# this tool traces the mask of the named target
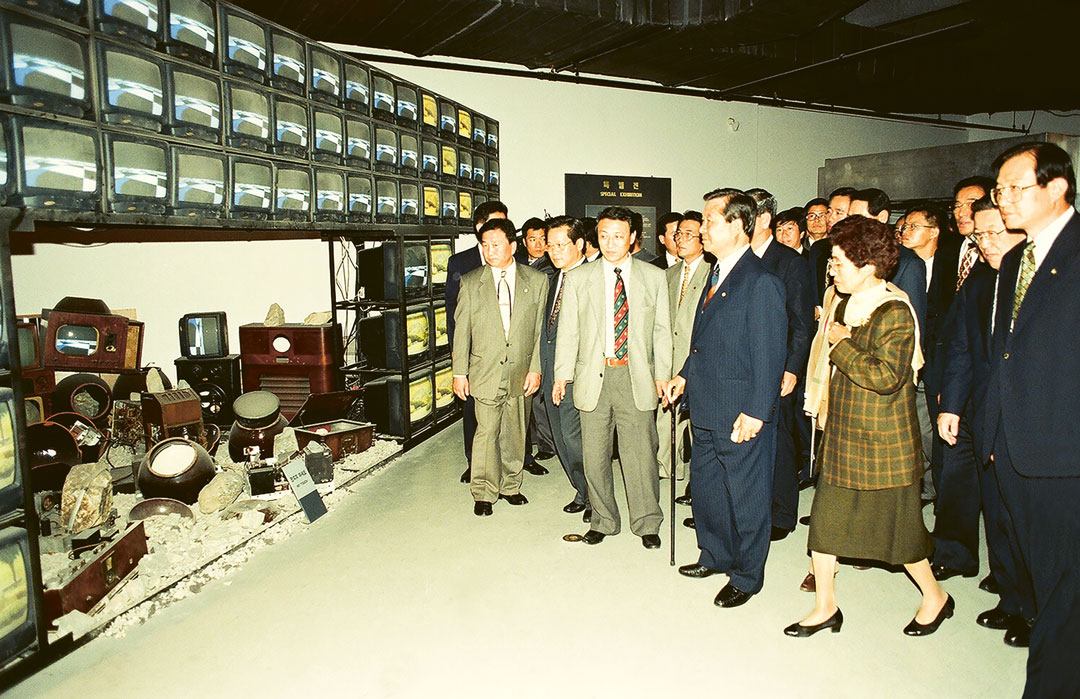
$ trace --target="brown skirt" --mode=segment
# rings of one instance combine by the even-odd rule
[[[921,491],[921,480],[917,479],[911,485],[877,490],[857,490],[831,485],[819,480],[812,505],[808,544],[809,550],[844,557],[880,561],[892,565],[914,563],[930,557],[933,552],[934,542],[925,525],[922,514]]]

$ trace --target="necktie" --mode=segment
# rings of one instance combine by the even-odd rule
[[[1035,273],[1034,240],[1026,244],[1023,254],[1019,271],[1012,312],[1012,320],[1014,324],[1027,291]]]
[[[962,259],[958,274],[956,291],[959,291],[971,270],[978,256],[978,251],[975,243],[970,243]]]
[[[554,326],[561,308],[561,299],[565,282],[566,271],[561,271],[559,279],[559,286],[555,300],[554,300],[550,316],[548,322],[548,330],[550,331]]]
[[[680,307],[689,284],[690,278],[690,266],[684,262],[683,276],[680,291],[677,307]]]
[[[715,293],[719,285],[719,262],[713,268],[709,278],[709,282],[710,286],[703,304],[703,309],[709,302]]]
[[[498,287],[498,302],[504,330],[504,335],[508,337],[510,325],[511,309],[511,298],[509,285],[506,279],[506,271],[502,270]]]
[[[628,321],[628,301],[620,268],[615,268],[614,309],[614,354],[617,359],[624,359],[627,353]]]

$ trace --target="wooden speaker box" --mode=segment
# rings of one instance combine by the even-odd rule
[[[337,349],[340,345],[340,327],[334,324],[313,325],[291,324],[268,327],[261,324],[246,324],[239,328],[243,391],[248,392],[263,390],[275,394],[281,402],[281,414],[291,420],[311,393],[324,393],[334,391],[338,382],[338,368],[342,362]]]

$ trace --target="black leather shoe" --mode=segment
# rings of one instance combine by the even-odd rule
[[[722,588],[714,600],[715,605],[726,608],[730,608],[740,606],[750,600],[753,595],[741,590],[729,583]]]
[[[675,498],[675,502],[678,504],[688,506],[692,505],[692,498],[689,494],[685,494]]]
[[[940,581],[944,581],[956,576],[973,577],[978,573],[963,573],[962,571],[940,564],[936,564],[932,565],[932,572],[936,580]]]
[[[1002,630],[1009,628],[1013,615],[1004,611],[999,606],[983,612],[978,615],[976,619],[976,623],[981,626],[989,629]]]
[[[499,495],[499,499],[505,500],[511,505],[518,506],[527,504],[528,502],[527,498],[522,493],[517,493],[510,495]]]
[[[800,480],[798,483],[798,489],[800,492],[814,485],[814,480]]]
[[[540,476],[548,474],[550,472],[546,468],[535,461],[532,461],[524,465],[524,470],[533,475]]]
[[[696,529],[696,525],[695,521],[693,517],[690,517],[683,520],[683,526],[692,529]]]
[[[841,611],[838,607],[836,612],[826,620],[818,624],[805,626],[797,622],[785,628],[784,633],[789,636],[794,637],[809,637],[818,632],[825,629],[830,629],[832,633],[836,633],[840,632],[843,622],[843,616]]]
[[[555,457],[554,453],[543,451],[538,451],[535,455],[535,459],[540,460],[547,460]]]
[[[593,545],[601,543],[604,539],[606,535],[598,531],[590,529],[583,535],[582,540],[587,544]]]
[[[992,594],[1000,594],[1000,588],[997,582],[992,575],[988,575],[980,581],[979,586],[978,584],[979,589]]]
[[[489,516],[493,514],[492,507],[492,503],[481,501],[474,502],[474,514],[477,516]]]
[[[467,468],[460,477],[460,483],[469,483],[471,480],[471,469]]]
[[[950,595],[934,620],[928,624],[920,624],[914,619],[902,630],[905,634],[911,636],[926,636],[935,632],[944,620],[953,616],[955,608],[955,604],[954,600]]]
[[[592,509],[587,507],[583,514],[582,519],[584,523],[591,523],[592,513]]]
[[[572,514],[584,511],[586,507],[583,503],[571,502],[563,507],[563,512]]]
[[[677,571],[682,575],[693,578],[705,578],[722,572],[697,563],[680,566]]]
[[[773,542],[782,540],[788,536],[793,530],[777,527],[772,527],[771,530],[770,541],[774,541]]]
[[[661,538],[656,534],[646,534],[641,537],[643,547],[647,549],[659,549],[661,546]]]
[[[1026,648],[1030,646],[1031,624],[1020,615],[1016,615],[1006,630],[1003,640],[1005,644],[1013,647]]]

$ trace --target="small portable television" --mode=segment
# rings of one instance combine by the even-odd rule
[[[420,222],[420,188],[418,183],[414,180],[402,180],[399,185],[400,222],[407,224],[416,224]]]
[[[421,89],[420,106],[421,113],[420,118],[420,128],[425,134],[432,135],[437,135],[439,131],[439,115],[438,98],[433,94]]]
[[[21,506],[23,498],[21,466],[19,460],[16,405],[14,393],[10,388],[0,388],[0,513],[6,514]]]
[[[430,261],[432,294],[441,293],[447,282],[449,258],[453,255],[453,243],[449,240],[432,240],[430,244]]]
[[[306,106],[297,101],[278,95],[274,95],[274,121],[275,125],[273,149],[275,153],[304,158],[308,156],[309,140],[309,113]]]
[[[304,42],[300,37],[274,28],[270,30],[272,61],[270,77],[270,82],[272,86],[300,95],[306,95],[307,68]]]
[[[486,173],[487,164],[487,160],[483,155],[474,154],[473,158],[472,169],[474,186],[478,187],[482,187],[486,185],[487,171]],[[479,203],[474,201],[474,205]]]
[[[347,179],[348,195],[348,207],[347,218],[350,223],[370,223],[373,219],[373,188],[371,176],[350,174]]]
[[[42,325],[40,317],[33,317],[20,317],[16,322],[16,336],[19,349],[20,363],[20,368],[24,370],[29,369],[42,368],[42,357],[41,346],[43,339],[44,326]]]
[[[464,148],[460,148],[458,154],[458,177],[459,181],[466,183],[470,182],[472,178],[472,155],[470,151]]]
[[[473,126],[472,114],[468,109],[458,106],[457,129],[458,142],[462,145],[467,146],[471,144],[472,140],[472,124]]]
[[[102,90],[101,117],[106,123],[122,126],[131,126],[158,132],[162,131],[166,120],[161,62],[152,55],[100,45],[100,72],[99,81]]]
[[[233,192],[230,207],[230,218],[264,220],[269,216],[273,202],[273,174],[271,166],[261,161],[231,157],[230,170],[230,180]]]
[[[315,44],[309,43],[308,48],[309,63],[311,68],[308,94],[311,99],[323,102],[335,106],[340,106],[342,101],[342,66],[338,56]]]
[[[171,55],[201,64],[207,67],[215,67],[217,59],[217,26],[214,3],[210,0],[167,0],[168,12],[168,30],[162,45],[163,49]]]
[[[88,26],[87,13],[87,0],[13,0],[8,4],[14,4],[29,8],[46,15],[74,24]]]
[[[488,180],[489,190],[494,191],[498,191],[500,184],[499,162],[495,159],[489,159],[488,164]]]
[[[396,102],[397,108],[396,112],[397,122],[405,127],[415,129],[418,123],[419,117],[417,103],[417,97],[418,91],[416,87],[409,84],[399,83],[396,90]]]
[[[179,342],[182,357],[188,358],[193,357],[216,358],[223,357],[229,354],[227,319],[225,311],[184,314],[179,321]]]
[[[174,65],[168,65],[167,70],[168,82],[171,88],[172,107],[165,130],[172,135],[214,143],[220,143],[222,130],[221,115],[221,90],[219,81],[211,74],[182,69]]]
[[[422,187],[422,222],[427,225],[441,225],[441,192],[438,185],[425,183]]]
[[[452,363],[447,360],[435,365],[434,373],[435,405],[436,415],[441,416],[453,411],[454,406],[453,377]]]
[[[396,105],[396,94],[394,82],[388,75],[377,72],[372,72],[373,94],[372,115],[378,119],[391,122],[395,121]]]
[[[65,297],[46,313],[46,334],[43,363],[46,368],[65,371],[137,371],[141,366],[144,324],[120,315],[112,314],[102,300],[76,297]]]
[[[399,222],[398,203],[399,193],[397,180],[387,177],[377,177],[375,181],[376,191],[376,211],[375,219],[376,223],[395,223]]]
[[[400,290],[404,289],[405,299],[411,299],[427,295],[429,286],[429,254],[427,241],[407,241],[402,244],[392,241],[387,241],[376,247],[357,250],[356,263],[358,278],[364,280],[363,297],[370,300],[401,301]]]
[[[487,201],[488,197],[483,193],[478,191],[473,194],[473,202],[474,208],[479,206]]]
[[[376,126],[376,144],[374,169],[379,172],[398,173],[398,138],[397,133],[392,127]]]
[[[43,111],[82,118],[91,115],[91,97],[87,90],[89,78],[87,39],[57,28],[29,24],[30,20],[0,11],[0,40],[3,44],[3,69],[0,96],[6,103]]]
[[[460,223],[467,226],[472,224],[473,204],[473,195],[469,190],[461,189],[458,193],[458,214]]]
[[[225,53],[222,57],[222,65],[225,72],[241,76],[263,83],[267,82],[267,29],[255,16],[241,11],[231,6],[221,5],[221,30],[224,36]]]
[[[447,312],[445,301],[441,301],[434,304],[433,309],[433,322],[432,326],[433,346],[436,357],[449,353],[450,346],[450,342],[447,319]]]
[[[224,215],[228,190],[226,181],[227,163],[226,156],[215,151],[191,148],[173,147],[172,152],[172,162],[173,166],[170,180],[173,193],[168,211],[170,215],[197,217],[218,218]]]
[[[443,225],[453,226],[458,224],[458,190],[452,187],[444,187],[441,188],[441,217]]]
[[[277,165],[275,175],[275,203],[274,220],[306,221],[310,219],[311,209],[312,178],[310,169],[289,165]]]
[[[4,590],[0,600],[0,664],[5,664],[34,647],[38,640],[37,619],[39,615],[38,598],[34,591],[34,575],[31,560],[35,553],[31,548],[27,530],[19,526],[8,526],[0,530],[0,586]]]
[[[454,145],[441,144],[440,148],[441,154],[441,161],[440,180],[452,183],[457,181],[458,171],[457,149]]]
[[[108,211],[115,213],[165,214],[170,192],[168,170],[169,157],[166,144],[147,140],[135,140],[109,133],[105,135],[110,185],[106,197]]]
[[[399,310],[387,310],[379,314],[373,314],[360,320],[357,327],[361,350],[369,366],[396,370],[430,361],[431,341],[431,308],[425,304],[406,307],[404,327]]]
[[[348,110],[365,114],[369,113],[370,103],[370,76],[367,68],[360,63],[346,59],[344,63],[344,106]]]
[[[400,375],[385,377],[364,383],[364,403],[366,419],[374,423],[378,432],[397,437],[405,437],[414,435],[427,424],[434,411],[434,376],[431,368],[410,375],[407,384]]]
[[[371,127],[368,121],[353,117],[346,117],[346,139],[345,160],[347,165],[366,169],[370,167],[371,155]]]
[[[421,146],[420,177],[426,180],[438,178],[441,169],[440,158],[440,148],[437,142],[429,138],[422,138]]]
[[[498,152],[499,144],[499,125],[497,121],[488,119],[487,124],[487,147],[490,153],[494,154]]]
[[[96,132],[54,122],[18,117],[14,120],[13,146],[15,173],[14,191],[8,202],[17,206],[85,211],[96,211],[100,209],[99,145]]]
[[[321,222],[344,222],[346,217],[345,208],[346,193],[345,188],[345,176],[342,171],[317,168],[315,175],[316,186],[315,199],[315,220]]]
[[[457,132],[457,106],[452,102],[444,98],[439,100],[439,116],[440,114],[439,129],[440,133],[445,139],[454,140]]]
[[[415,133],[404,132],[400,134],[400,169],[404,175],[407,172],[415,177],[418,171],[419,155],[419,140]]]
[[[342,113],[318,108],[313,108],[312,113],[313,130],[312,149],[312,155],[313,159],[324,162],[340,163],[343,157],[345,137],[343,117]]]
[[[227,132],[227,144],[235,148],[250,150],[267,151],[271,145],[269,104],[266,93],[229,81],[226,85],[229,114],[229,124]]]
[[[475,147],[486,147],[486,119],[482,116],[478,114],[473,114],[473,131],[472,140]]]
[[[157,48],[160,35],[161,12],[158,0],[92,0],[95,7],[96,22],[98,31],[115,36],[122,39],[135,41],[152,48]]]

